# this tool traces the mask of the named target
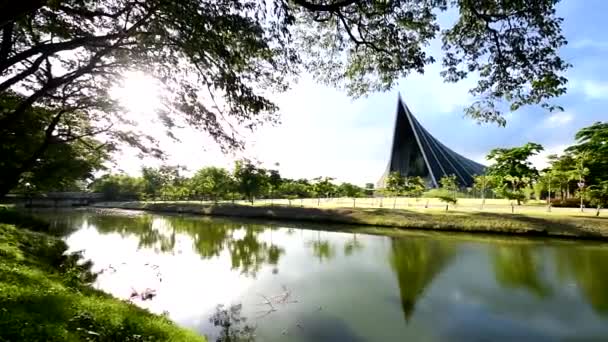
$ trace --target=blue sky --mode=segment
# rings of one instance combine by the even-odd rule
[[[392,91],[372,94],[367,97],[353,100],[342,91],[318,85],[305,75],[289,92],[271,97],[280,105],[282,124],[275,127],[263,127],[247,138],[247,150],[231,155],[224,155],[201,133],[185,129],[181,134],[181,143],[162,141],[170,155],[168,163],[184,165],[193,170],[206,165],[231,166],[234,159],[243,156],[256,158],[269,167],[278,161],[282,175],[293,178],[310,178],[322,175],[360,184],[371,182],[375,183],[385,169],[390,147],[398,92],[417,118],[428,131],[445,144],[461,154],[485,164],[484,157],[491,148],[521,145],[530,141],[542,144],[547,151],[533,161],[539,166],[543,166],[546,155],[561,152],[564,147],[572,143],[576,131],[597,121],[607,120],[608,92],[608,23],[604,15],[608,12],[608,1],[596,0],[566,0],[559,4],[558,14],[564,18],[563,29],[569,44],[561,50],[561,55],[574,66],[568,72],[569,92],[554,102],[564,107],[564,112],[550,114],[539,107],[528,107],[507,115],[507,127],[501,127],[491,124],[479,125],[469,118],[463,116],[463,109],[474,100],[467,92],[477,81],[471,78],[457,84],[445,84],[439,75],[440,63],[428,66],[424,75],[413,74],[402,80]],[[119,159],[119,163],[126,172],[135,173],[142,164],[151,165],[159,163],[152,160],[139,160],[127,154]],[[433,45],[430,50],[435,51],[438,47]]]

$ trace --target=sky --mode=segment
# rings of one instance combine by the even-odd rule
[[[376,183],[386,167],[390,151],[398,93],[419,121],[432,135],[455,151],[473,160],[486,164],[485,156],[492,148],[517,146],[530,142],[541,143],[546,149],[532,160],[537,167],[546,167],[546,155],[558,153],[574,142],[574,135],[578,130],[595,122],[608,120],[608,51],[608,25],[604,13],[608,13],[608,2],[601,0],[566,0],[558,5],[558,14],[564,18],[563,29],[569,44],[561,50],[561,56],[573,66],[566,75],[569,80],[568,93],[553,102],[565,108],[564,112],[549,113],[539,107],[527,107],[508,114],[506,127],[499,127],[494,124],[478,124],[470,118],[463,116],[463,109],[474,100],[467,92],[477,81],[472,77],[457,84],[445,84],[439,74],[441,67],[438,62],[427,67],[424,75],[413,74],[401,80],[391,91],[371,94],[367,97],[352,99],[343,91],[317,84],[306,74],[288,92],[270,96],[280,107],[281,125],[262,127],[246,138],[246,150],[225,156],[205,134],[191,129],[179,130],[180,143],[162,138],[161,145],[168,153],[167,164],[182,165],[193,171],[205,166],[220,166],[230,168],[236,158],[246,157],[260,161],[265,167],[274,167],[277,162],[282,176],[292,178],[335,177],[337,181],[344,181],[362,185],[369,182]],[[152,85],[145,78],[135,75],[128,80],[125,86],[132,102],[139,108],[154,105]],[[126,152],[116,158],[118,169],[130,174],[137,174],[141,166],[158,166],[160,161],[136,158],[134,153]],[[438,44],[433,44],[430,51],[438,51]]]

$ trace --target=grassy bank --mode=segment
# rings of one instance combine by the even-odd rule
[[[0,209],[0,220],[10,223],[0,223],[0,341],[205,341],[193,332],[180,328],[166,318],[156,315],[97,290],[88,285],[95,278],[89,271],[89,264],[80,262],[78,254],[65,255],[66,247],[64,242],[46,232],[47,227],[40,222],[30,219],[24,219]],[[39,230],[35,232],[24,228]]]
[[[518,214],[472,211],[457,211],[384,209],[338,209],[325,209],[301,207],[270,206],[215,205],[191,203],[153,202],[118,202],[114,203],[99,203],[99,207],[115,208],[222,216],[227,216],[326,223],[336,223],[399,228],[404,229],[418,229],[530,235],[538,235],[571,238],[608,239],[608,219],[601,217],[587,217],[565,214]]]

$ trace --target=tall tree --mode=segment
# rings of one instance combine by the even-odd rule
[[[245,159],[236,162],[233,174],[234,177],[240,192],[253,204],[255,198],[262,195],[267,184],[267,174],[265,169],[259,168],[250,161]]]
[[[317,204],[320,205],[320,198],[323,197],[329,198],[336,193],[336,186],[331,182],[335,179],[331,177],[317,177],[313,179],[314,183],[312,185],[312,189],[314,193],[317,198]]]
[[[390,88],[411,72],[423,72],[426,65],[441,57],[429,56],[424,47],[436,38],[442,38],[444,52],[442,77],[449,82],[459,82],[473,72],[481,78],[471,92],[479,99],[465,112],[478,120],[506,123],[495,103],[503,100],[511,104],[511,111],[531,103],[554,109],[550,100],[564,93],[566,80],[562,75],[569,65],[558,56],[559,48],[566,43],[561,31],[561,20],[555,13],[556,0],[522,1],[472,0],[394,1],[356,0],[220,0],[108,0],[92,1],[70,0],[24,0],[0,4],[0,94],[10,90],[22,92],[25,97],[13,108],[0,114],[0,140],[11,135],[21,117],[34,105],[43,106],[54,112],[53,122],[62,121],[64,110],[78,111],[89,118],[93,132],[104,129],[107,140],[129,144],[155,156],[163,153],[155,143],[158,137],[132,126],[110,91],[128,70],[141,70],[159,80],[162,87],[162,105],[157,114],[170,132],[181,123],[206,131],[225,148],[242,147],[242,142],[235,130],[254,128],[263,123],[277,121],[277,106],[263,94],[285,90],[294,76],[305,69],[321,82],[344,87],[354,96]],[[16,184],[20,174],[24,172],[22,167],[5,170],[9,176],[0,184],[0,197]],[[454,23],[441,28],[436,15],[452,9],[459,15]],[[42,131],[52,130],[50,122]]]
[[[215,201],[222,198],[225,198],[231,191],[233,181],[231,175],[226,169],[215,167],[206,167],[197,171],[194,176],[190,180],[190,184],[194,193],[199,197],[202,196],[213,199]]]
[[[530,142],[520,147],[506,148],[498,148],[491,150],[487,156],[487,160],[493,160],[495,163],[488,168],[488,174],[497,177],[501,180],[501,188],[503,195],[517,200],[519,205],[524,196],[522,190],[529,185],[531,180],[537,178],[539,174],[537,169],[531,163],[528,159],[543,150],[542,146],[536,143]]]
[[[576,158],[585,158],[584,165],[588,170],[587,182],[591,184],[599,184],[600,182],[608,180],[608,173],[605,171],[608,170],[608,122],[597,122],[592,125],[584,128],[577,132],[575,136],[576,144],[566,149],[566,152]]]
[[[149,199],[155,200],[161,195],[163,188],[170,186],[175,186],[179,184],[184,180],[180,172],[184,170],[184,167],[180,166],[163,165],[157,168],[147,167],[142,167],[142,175],[144,191],[145,196]]]

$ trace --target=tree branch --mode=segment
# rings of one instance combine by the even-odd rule
[[[357,2],[358,0],[344,0],[329,4],[317,4],[313,3],[303,0],[293,0],[294,3],[311,11],[316,12],[333,12]]]
[[[14,22],[10,22],[5,25],[2,29],[2,40],[0,48],[0,65],[7,59],[12,47],[13,39],[12,41],[14,26]]]

